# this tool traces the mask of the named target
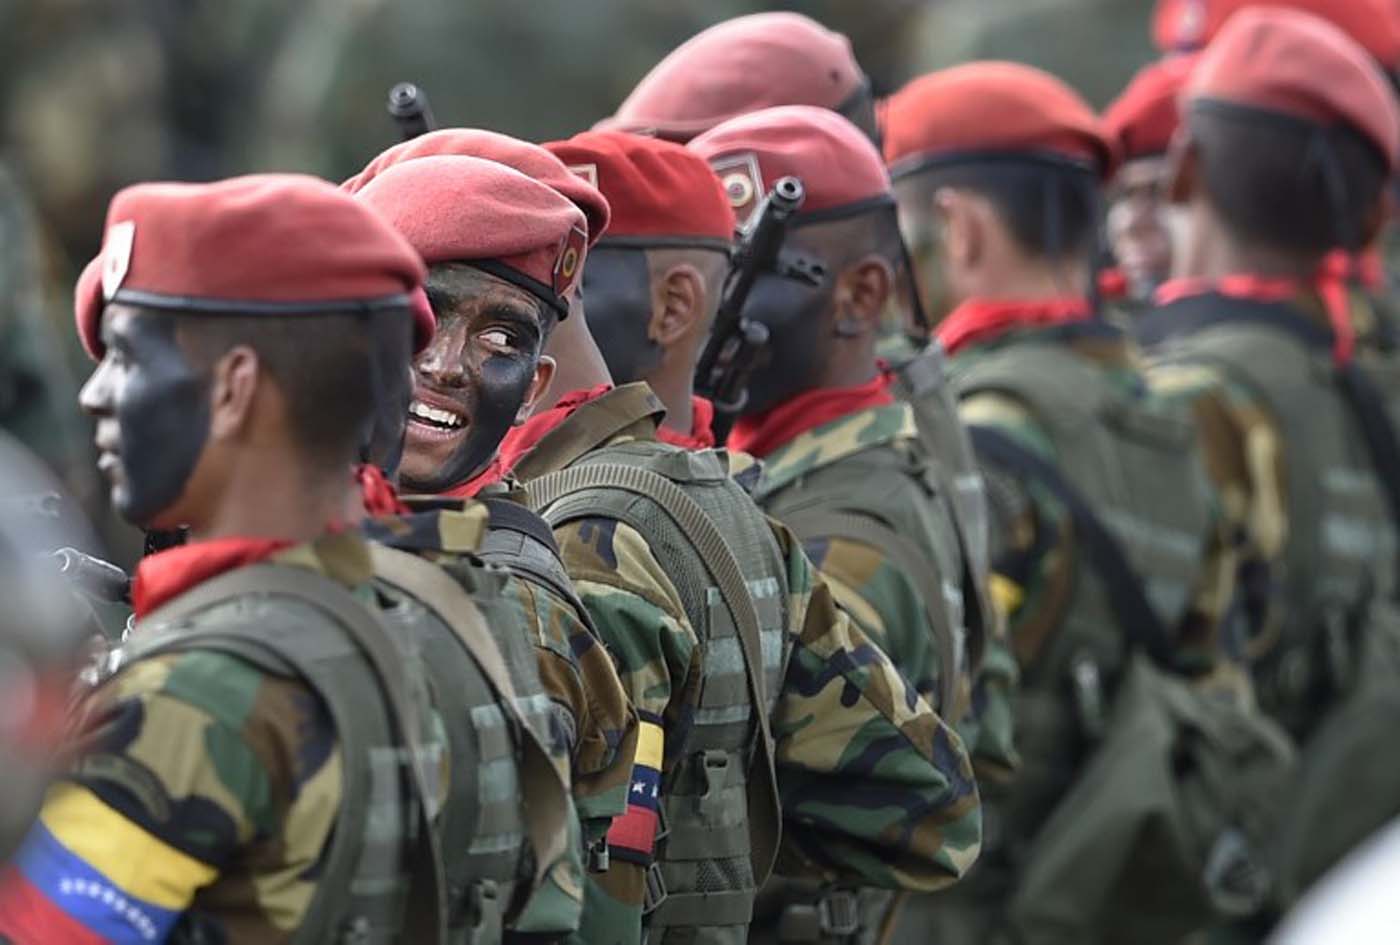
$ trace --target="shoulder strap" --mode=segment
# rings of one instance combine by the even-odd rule
[[[1385,407],[1382,397],[1368,374],[1360,365],[1350,361],[1336,367],[1337,384],[1343,400],[1349,407],[1360,429],[1370,459],[1386,499],[1394,527],[1400,533],[1400,445],[1394,424]],[[1396,580],[1396,593],[1400,593],[1400,580]],[[1396,570],[1400,573],[1400,560]]]
[[[552,470],[564,468],[634,424],[649,418],[658,426],[665,413],[664,406],[644,382],[635,382],[617,387],[598,398],[580,405],[562,422],[547,433],[536,445],[519,460],[512,471],[515,476],[527,482]]]
[[[489,528],[510,531],[524,535],[545,546],[557,557],[559,550],[552,531],[546,522],[525,506],[513,500],[498,496],[479,496],[478,500],[486,506],[489,514]]]
[[[769,876],[776,859],[781,818],[777,789],[773,739],[768,713],[759,617],[738,561],[717,526],[700,505],[671,480],[641,467],[602,463],[590,463],[571,467],[542,477],[528,484],[532,505],[540,511],[570,495],[592,489],[616,489],[648,498],[669,515],[692,543],[717,586],[734,619],[745,663],[745,673],[759,736],[755,760],[759,766],[758,777],[749,777],[749,813],[752,842],[751,859],[756,881],[760,884]]]
[[[984,426],[970,425],[969,430],[975,450],[985,458],[1034,480],[1053,494],[1068,510],[1089,562],[1103,580],[1112,611],[1132,644],[1138,646],[1160,666],[1169,669],[1176,666],[1168,632],[1147,598],[1144,584],[1118,540],[1101,521],[1088,502],[1055,466],[1000,431]]]
[[[427,785],[425,774],[418,760],[424,756],[419,739],[421,720],[408,694],[409,686],[399,649],[381,623],[345,587],[311,570],[264,564],[236,569],[195,587],[146,617],[145,623],[176,622],[215,605],[245,595],[285,596],[303,601],[330,615],[359,649],[379,682],[394,734],[409,749],[411,761],[406,765],[416,802],[419,842],[412,844],[408,906],[405,917],[405,939],[410,941],[445,942],[445,880],[436,833],[432,830],[431,815],[434,795]],[[321,900],[328,904],[338,890],[327,887],[312,901]],[[259,641],[275,651],[275,644]],[[355,759],[345,759],[347,765],[356,764]]]
[[[850,512],[830,511],[820,508],[809,508],[792,513],[783,520],[796,534],[803,538],[840,537],[856,540],[887,553],[895,563],[921,590],[921,597],[927,618],[934,631],[940,661],[939,710],[944,713],[952,711],[956,695],[957,679],[963,656],[963,642],[950,622],[942,597],[944,580],[931,560],[916,544],[873,517]]]
[[[522,780],[528,789],[526,821],[535,855],[536,884],[565,851],[569,805],[568,791],[531,725],[520,714],[517,694],[503,655],[488,631],[477,605],[458,583],[437,567],[413,555],[376,544],[369,545],[375,575],[409,593],[446,623],[471,655],[502,704],[522,732]]]

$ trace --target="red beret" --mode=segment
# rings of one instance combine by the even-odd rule
[[[885,108],[884,155],[896,178],[934,164],[990,154],[1048,158],[1084,165],[1105,178],[1111,175],[1117,161],[1116,148],[1105,136],[1095,113],[1077,93],[1052,75],[1032,67],[1008,62],[987,61],[971,63],[927,74],[910,82],[887,100]]]
[[[865,85],[865,77],[855,59],[848,39],[807,17],[791,12],[767,12],[734,18],[703,31],[669,54],[646,75],[614,115],[594,127],[646,133],[683,143],[734,116],[775,106],[801,104],[836,110]]]
[[[1148,65],[1139,71],[1123,92],[1105,111],[1102,121],[1105,134],[1116,143],[1123,158],[1128,160],[1164,154],[1180,122],[1179,97],[1196,59],[1193,54],[1169,57]]]
[[[434,323],[422,292],[424,261],[384,219],[329,183],[304,175],[269,174],[246,176],[207,184],[153,183],[134,185],[116,194],[108,209],[102,253],[86,267],[75,291],[75,312],[80,339],[91,357],[101,358],[100,317],[109,301],[176,311],[281,316],[400,307],[414,311],[416,341],[421,350],[432,336]]]
[[[608,202],[594,186],[572,173],[544,147],[493,131],[478,129],[453,128],[437,130],[395,145],[375,157],[361,172],[342,183],[341,187],[354,195],[388,168],[407,160],[432,156],[452,155],[479,158],[503,164],[556,190],[575,203],[586,216],[589,245],[593,245],[609,225],[610,211]]]
[[[407,160],[384,170],[359,191],[356,198],[377,210],[397,228],[428,264],[465,261],[525,289],[565,317],[587,250],[586,220],[581,210],[558,191],[498,162],[457,155],[441,155]]]
[[[793,176],[801,180],[807,193],[798,218],[821,212],[863,209],[879,202],[893,202],[889,176],[874,145],[855,125],[833,111],[811,106],[797,105],[766,109],[729,120],[691,141],[688,147],[706,159],[720,179],[742,225],[764,197],[782,177]]]
[[[1346,124],[1375,144],[1393,171],[1400,151],[1400,114],[1395,95],[1377,64],[1340,29],[1323,19],[1303,11],[1271,7],[1258,7],[1245,10],[1232,17],[1200,58],[1186,87],[1184,103],[1190,105],[1202,100],[1222,101],[1279,113],[1326,126]]]
[[[1386,69],[1400,68],[1400,11],[1391,0],[1158,0],[1153,20],[1153,39],[1162,51],[1191,51],[1204,48],[1236,11],[1255,6],[1285,7],[1309,12],[1328,20],[1348,34]]]
[[[606,236],[607,241],[627,240],[638,244],[662,237],[672,243],[682,239],[703,247],[729,249],[736,221],[725,190],[707,163],[700,157],[679,144],[617,131],[588,131],[566,140],[544,145],[570,169],[599,187],[612,209],[612,221]]]

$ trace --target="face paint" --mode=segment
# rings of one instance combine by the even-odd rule
[[[583,277],[583,286],[587,307],[589,327],[605,360],[614,382],[620,384],[645,380],[661,361],[662,349],[647,336],[652,313],[650,271],[646,253],[638,248],[600,247],[589,254]]]
[[[170,527],[180,522],[161,522],[157,518],[179,499],[207,440],[210,420],[207,380],[191,365],[175,340],[176,316],[139,310],[121,305],[109,305],[103,317],[103,335],[108,351],[79,397],[84,408],[98,419],[95,440],[99,454],[98,467],[110,483],[112,504],[125,519],[139,526]]]
[[[816,386],[827,357],[829,338],[828,323],[833,307],[834,284],[828,276],[817,286],[765,272],[758,277],[745,303],[744,316],[767,326],[770,339],[749,381],[748,398],[743,411],[745,415],[758,414]]]
[[[438,319],[437,334],[415,364],[413,400],[409,409],[401,478],[408,490],[438,493],[467,481],[488,464],[524,402],[541,355],[543,334],[542,303],[524,290],[494,276],[461,264],[434,268],[427,290]]]

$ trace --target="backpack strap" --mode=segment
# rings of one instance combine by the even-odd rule
[[[1147,597],[1144,584],[1118,540],[1101,521],[1089,503],[1055,466],[1000,431],[986,426],[968,425],[974,449],[982,456],[1036,482],[1051,492],[1069,510],[1077,538],[1081,538],[1088,561],[1104,582],[1110,607],[1131,644],[1138,646],[1163,669],[1175,667],[1175,658],[1168,633]]]
[[[759,777],[748,778],[749,819],[751,834],[751,861],[757,886],[770,875],[777,856],[781,819],[776,779],[773,738],[770,726],[762,653],[760,620],[737,558],[717,526],[700,505],[671,480],[641,467],[609,463],[590,463],[570,467],[532,481],[527,487],[533,507],[540,511],[573,494],[595,489],[615,489],[648,498],[668,515],[690,541],[704,563],[734,619],[745,664],[745,674],[758,732],[756,751]]]
[[[964,644],[959,630],[952,626],[942,600],[944,581],[936,566],[918,545],[873,517],[852,512],[832,511],[820,508],[809,508],[792,513],[783,520],[796,534],[805,539],[840,537],[858,541],[880,550],[894,560],[895,566],[919,587],[926,617],[933,630],[940,661],[939,712],[951,712],[956,696],[958,672],[963,660]]]
[[[489,515],[489,527],[494,530],[512,531],[524,535],[547,548],[558,558],[559,550],[551,528],[542,518],[520,503],[500,496],[484,496],[477,499],[487,508]]]
[[[393,736],[409,749],[408,781],[415,800],[418,842],[412,844],[409,862],[408,904],[404,915],[403,937],[405,941],[446,942],[445,885],[438,839],[431,822],[434,797],[418,759],[425,757],[420,742],[421,725],[398,646],[375,616],[343,586],[314,571],[267,564],[239,568],[203,583],[150,614],[141,622],[151,625],[178,622],[208,608],[244,596],[286,596],[305,602],[330,616],[360,652],[378,682]],[[329,922],[334,909],[333,897],[350,888],[358,864],[352,852],[357,835],[353,829],[335,830],[317,896],[313,896],[303,928],[316,929]],[[236,654],[251,644],[282,658],[307,679],[315,679],[316,671],[293,652],[257,635],[257,627],[230,633],[226,636],[238,642],[220,648]],[[366,800],[363,784],[347,776],[347,799],[354,802],[341,811],[337,822],[347,826],[364,823]],[[336,707],[350,713],[336,723],[354,727],[361,713],[354,705]],[[350,744],[359,729],[339,728],[336,736]],[[347,767],[357,763],[347,756]]]
[[[530,723],[520,714],[515,688],[503,654],[489,632],[477,605],[461,586],[441,569],[413,555],[376,544],[369,545],[375,575],[410,594],[449,626],[496,692],[503,709],[522,731],[521,777],[527,792],[525,818],[534,852],[536,885],[542,882],[547,871],[565,854],[570,806],[568,790]]]

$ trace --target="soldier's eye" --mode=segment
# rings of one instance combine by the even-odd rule
[[[490,348],[506,351],[513,351],[516,347],[515,338],[513,334],[504,329],[495,328],[482,332],[478,337],[484,345]]]

